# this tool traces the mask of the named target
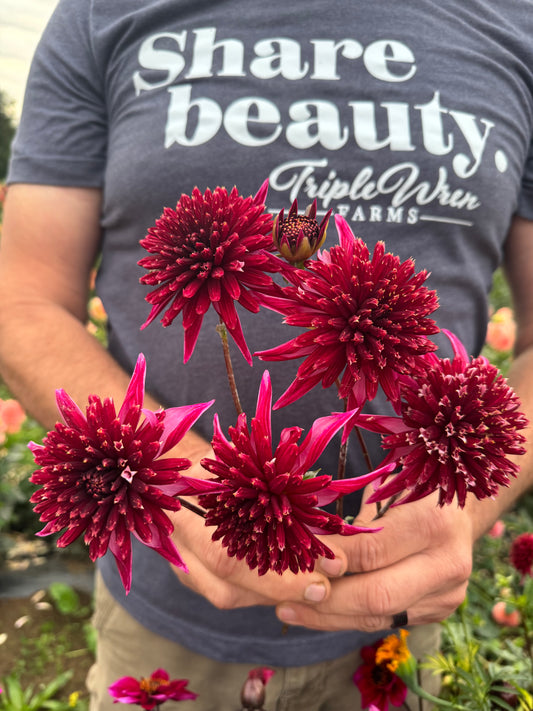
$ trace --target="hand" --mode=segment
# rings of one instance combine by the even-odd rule
[[[173,570],[183,584],[203,596],[219,609],[230,609],[255,605],[275,605],[285,600],[291,600],[299,602],[325,600],[331,592],[331,584],[326,571],[331,575],[331,564],[340,574],[342,561],[324,561],[324,573],[317,569],[310,573],[300,573],[296,575],[287,570],[281,575],[271,571],[260,577],[256,570],[250,570],[246,562],[229,557],[219,541],[213,542],[211,538],[214,528],[205,526],[204,518],[182,507],[178,512],[167,512],[174,524],[173,540],[190,572],[186,573],[173,566]],[[191,476],[206,478],[209,474],[198,465],[187,472]]]
[[[431,496],[424,499],[389,509],[377,523],[384,527],[379,532],[348,537],[332,536],[327,538],[327,542],[341,560],[347,575],[332,581],[331,592],[325,601],[318,604],[293,603],[285,602],[278,606],[277,613],[282,622],[323,630],[338,630],[355,629],[371,632],[389,628],[394,614],[407,610],[410,625],[441,621],[450,615],[464,599],[472,564],[473,528],[468,512],[452,505],[441,508],[436,505],[436,497]],[[375,506],[363,505],[356,524],[371,525],[376,511]]]

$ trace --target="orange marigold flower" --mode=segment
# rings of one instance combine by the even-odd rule
[[[377,664],[385,664],[389,670],[395,672],[401,663],[405,662],[410,658],[411,654],[407,645],[406,640],[409,634],[409,630],[401,629],[399,631],[400,636],[393,634],[386,637],[376,651],[376,656],[375,660]]]

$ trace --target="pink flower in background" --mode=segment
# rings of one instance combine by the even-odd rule
[[[247,711],[260,711],[265,701],[266,693],[266,685],[274,674],[274,670],[266,667],[253,668],[249,673],[246,680],[243,685],[241,692],[241,703],[243,708]]]
[[[146,298],[153,307],[143,328],[166,309],[161,322],[166,327],[181,313],[184,327],[184,362],[189,361],[195,347],[204,316],[211,305],[219,315],[241,352],[251,365],[252,359],[244,338],[235,302],[251,312],[259,311],[258,293],[272,287],[272,279],[266,272],[280,272],[288,266],[269,252],[273,250],[271,216],[263,213],[268,184],[265,182],[255,197],[242,198],[235,187],[229,194],[223,186],[203,193],[196,187],[190,196],[182,195],[175,210],[167,207],[140,244],[151,254],[138,262],[150,272],[141,278],[141,283],[155,287]]]
[[[182,458],[166,458],[162,456],[175,446],[212,402],[173,408],[154,412],[142,409],[144,395],[145,359],[140,355],[118,415],[112,400],[90,395],[85,416],[64,390],[57,390],[57,401],[62,420],[45,436],[42,446],[33,442],[29,445],[39,469],[32,474],[31,482],[41,487],[30,497],[35,511],[46,524],[38,535],[45,536],[65,530],[56,543],[60,547],[66,547],[83,533],[92,561],[112,550],[125,590],[129,592],[131,585],[131,534],[180,568],[187,569],[170,537],[174,527],[163,509],[175,511],[181,509],[177,494],[209,490],[209,484],[179,476],[179,471],[190,467],[190,461]]]
[[[89,301],[88,305],[88,309],[89,317],[93,320],[97,322],[105,322],[107,318],[107,314],[104,308],[103,304],[101,300],[98,296],[93,296]]]
[[[504,521],[499,519],[495,522],[491,528],[486,534],[492,538],[501,538],[505,531],[505,525]]]
[[[512,350],[516,337],[516,324],[512,309],[508,307],[502,307],[495,312],[489,322],[487,328],[486,343],[497,351],[507,351]]]
[[[199,695],[187,689],[188,680],[171,680],[167,671],[163,669],[156,669],[149,678],[142,678],[138,680],[133,677],[123,677],[114,682],[108,689],[109,693],[114,699],[113,703],[137,704],[148,711],[170,700],[174,701],[193,700]]]
[[[516,570],[520,573],[523,579],[527,576],[533,577],[533,533],[527,532],[516,537],[513,541],[511,546],[510,557],[511,563]]]
[[[516,627],[520,625],[521,621],[521,617],[520,613],[516,608],[512,607],[505,601],[499,601],[494,604],[491,611],[491,615],[495,622],[503,626]]]
[[[26,414],[19,402],[13,399],[8,399],[4,400],[0,399],[0,436],[2,433],[13,434],[18,432],[26,418]]]
[[[456,495],[459,507],[464,507],[467,493],[471,492],[479,499],[495,496],[500,486],[507,486],[520,468],[507,456],[523,454],[525,437],[518,431],[527,426],[527,419],[519,410],[519,399],[496,368],[482,357],[470,360],[461,342],[451,333],[445,331],[454,349],[454,360],[438,358],[433,352],[421,359],[424,365],[410,377],[403,377],[401,389],[402,401],[400,417],[361,414],[354,419],[357,425],[383,435],[382,446],[389,451],[383,464],[395,462],[401,470],[373,493],[368,501],[372,503],[403,494],[400,503],[417,500],[435,491],[439,491],[439,505],[449,504]]]
[[[207,510],[206,525],[217,526],[212,540],[221,540],[229,555],[245,560],[251,569],[257,568],[260,576],[270,569],[280,573],[288,569],[293,572],[313,570],[315,560],[320,556],[333,557],[333,553],[316,535],[334,533],[348,535],[375,530],[348,525],[342,518],[318,508],[337,499],[343,494],[361,489],[384,470],[378,470],[361,477],[336,481],[327,475],[311,476],[309,471],[334,435],[353,416],[353,412],[337,413],[316,420],[302,443],[298,444],[302,431],[298,426],[282,430],[279,444],[273,452],[271,420],[272,391],[269,373],[265,370],[259,391],[256,413],[248,429],[245,413],[239,416],[236,426],[229,428],[229,442],[223,434],[216,414],[212,444],[216,459],[202,459],[202,466],[215,475],[220,490],[200,496],[200,504]]]
[[[337,214],[335,218],[339,236],[339,245],[318,253],[317,260],[306,262],[306,269],[296,269],[285,275],[292,285],[282,289],[278,297],[265,297],[263,304],[283,315],[287,324],[308,330],[278,347],[256,353],[262,360],[275,361],[304,358],[294,381],[276,403],[275,409],[290,404],[320,383],[326,389],[340,379],[339,396],[348,400],[348,409],[358,408],[374,398],[380,384],[394,404],[398,399],[397,374],[410,372],[417,367],[416,358],[437,348],[427,337],[439,331],[435,322],[427,316],[438,308],[436,293],[423,286],[428,275],[425,271],[415,274],[413,260],[400,261],[398,257],[386,252],[383,242],[377,243],[372,258],[365,243],[354,236],[345,220]]]

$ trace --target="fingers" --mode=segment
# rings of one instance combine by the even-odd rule
[[[375,631],[389,628],[394,614],[407,610],[410,624],[420,624],[441,620],[450,615],[464,598],[472,564],[472,539],[470,522],[466,513],[455,508],[436,509],[432,501],[422,501],[389,510],[380,523],[384,525],[381,532],[347,537],[335,536],[331,546],[335,550],[342,550],[346,557],[348,570],[354,573],[331,581],[331,592],[325,601],[315,605],[285,602],[278,606],[277,612],[282,622],[325,630],[357,629],[365,631]],[[365,509],[362,520],[367,524],[369,512]]]
[[[271,571],[262,576],[258,575],[257,570],[250,570],[246,562],[229,557],[220,542],[213,542],[211,538],[213,529],[205,526],[204,520],[199,516],[185,509],[170,515],[175,526],[174,541],[189,570],[188,574],[174,569],[181,582],[205,597],[219,609],[229,609],[253,605],[274,605],[284,600],[319,602],[327,599],[331,591],[331,586],[328,576],[318,569],[310,573],[300,573],[296,575],[287,570],[281,575]],[[325,566],[341,575],[347,566],[344,559],[338,564],[328,560]]]
[[[343,550],[347,560],[347,568],[349,572],[368,572],[387,567],[421,551],[444,547],[456,546],[471,548],[473,539],[472,526],[469,516],[463,510],[453,506],[438,507],[436,496],[429,496],[418,501],[390,508],[381,519],[374,519],[376,511],[375,505],[364,505],[354,525],[369,525],[382,528],[374,533],[345,537],[336,536],[332,547],[339,556],[339,548]]]
[[[390,628],[394,614],[407,610],[409,623],[414,625],[440,621],[450,615],[464,599],[468,582],[468,565],[458,567],[454,573],[447,569],[446,577],[451,578],[444,583],[442,576],[443,565],[429,564],[429,556],[423,554],[401,562],[381,571],[359,575],[350,575],[332,582],[332,590],[327,600],[317,605],[284,602],[276,608],[280,621],[293,625],[298,625],[320,630],[340,630],[355,629],[367,632],[372,632]]]

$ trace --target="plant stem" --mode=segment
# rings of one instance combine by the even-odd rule
[[[206,512],[201,508],[195,504],[186,499],[182,497],[177,497],[183,507],[186,508],[195,513],[203,518],[207,517],[206,516]]]
[[[216,329],[220,336],[223,348],[224,357],[230,389],[235,407],[238,415],[242,414],[243,412],[238,393],[232,365],[228,342],[227,331],[224,323],[220,317],[220,322],[217,326]]]
[[[364,458],[369,472],[372,471],[373,467],[369,452],[361,432],[360,428],[356,426],[354,430],[358,439],[362,452]]]
[[[346,469],[347,449],[348,444],[348,440],[342,444],[341,444],[339,452],[338,473],[338,479],[343,479],[345,474]],[[343,519],[343,495],[336,501],[336,515]]]
[[[373,520],[377,520],[384,516],[393,503],[399,498],[400,494],[396,494],[387,501],[385,505],[382,505],[381,502],[376,502],[376,507],[377,511],[376,515]]]
[[[529,629],[525,614],[522,614],[522,626],[524,633],[524,640],[526,649],[530,659],[532,666],[533,670],[533,638],[529,631]]]

